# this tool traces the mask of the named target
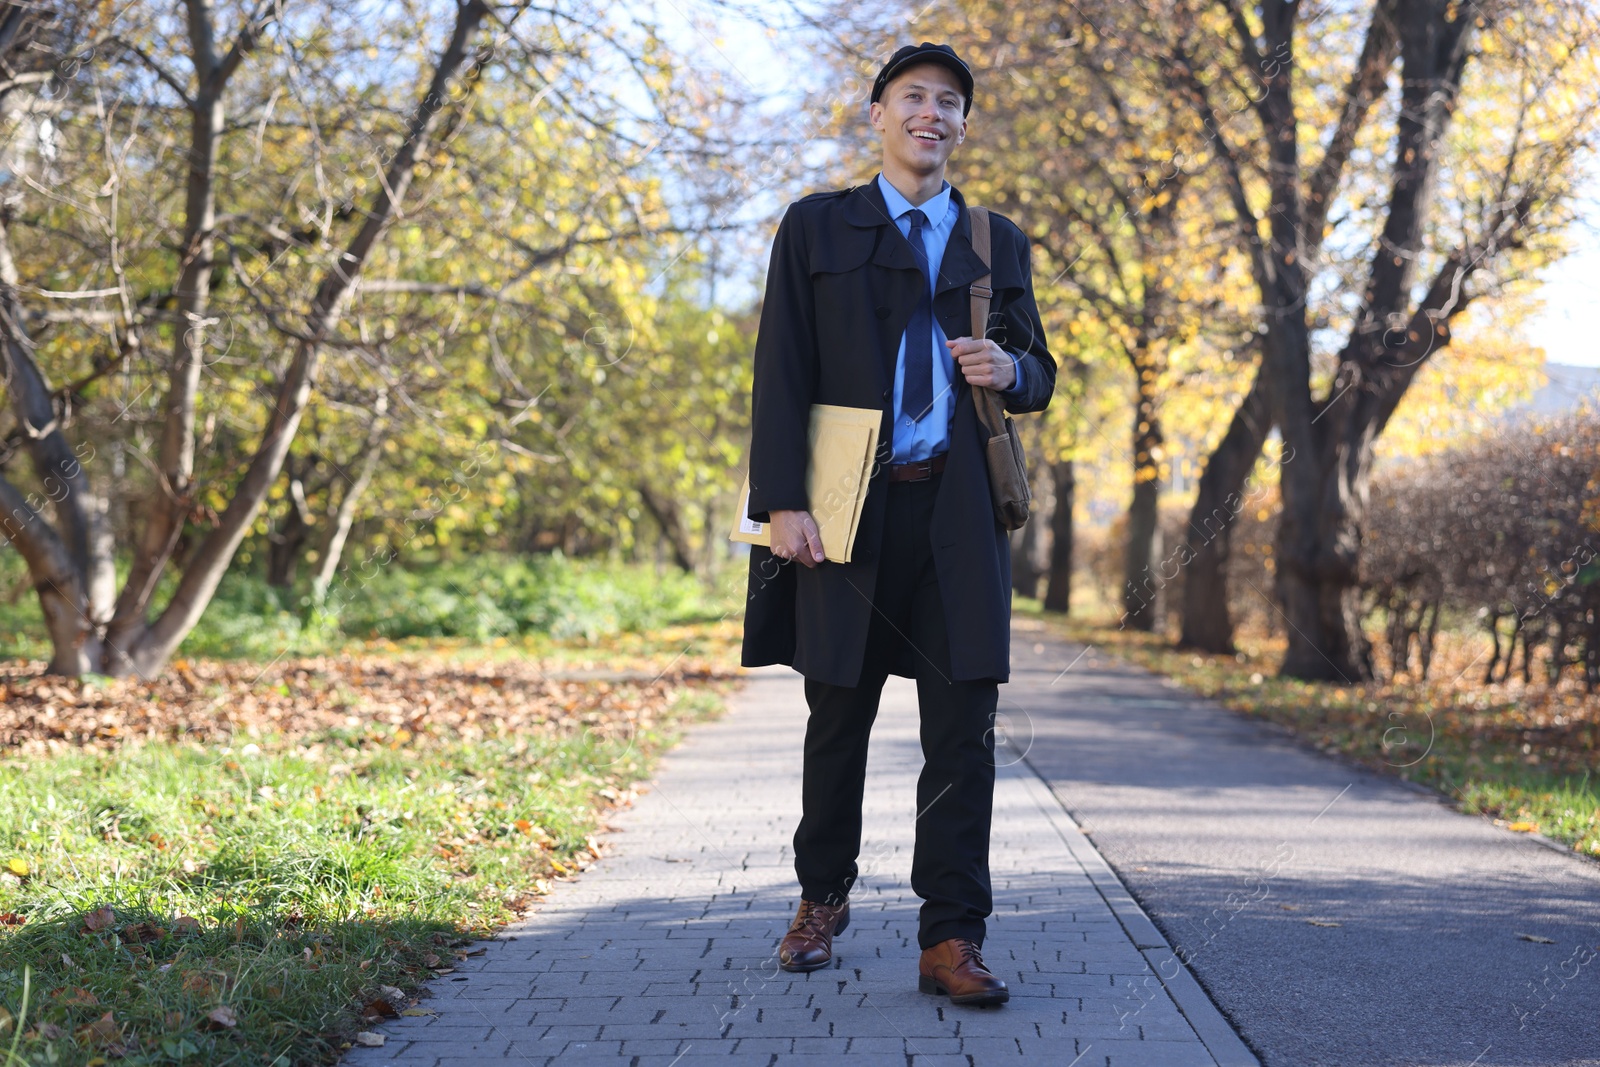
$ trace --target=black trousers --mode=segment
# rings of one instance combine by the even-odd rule
[[[804,899],[835,905],[845,900],[860,871],[862,811],[869,733],[876,716],[892,649],[906,641],[913,649],[924,766],[918,782],[912,889],[923,901],[919,917],[919,944],[923,949],[953,937],[967,937],[981,946],[993,904],[988,859],[995,769],[993,728],[998,699],[998,681],[952,681],[948,634],[932,553],[930,526],[941,473],[926,480],[888,483],[886,525],[862,674],[856,687],[841,687],[807,679],[803,687],[810,710],[804,748],[802,818],[794,837],[795,866]]]

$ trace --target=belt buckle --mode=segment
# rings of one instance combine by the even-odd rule
[[[927,480],[931,478],[932,470],[932,458],[921,461],[915,461],[908,465],[916,470],[918,474],[904,480],[915,481]]]

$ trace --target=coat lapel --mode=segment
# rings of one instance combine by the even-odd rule
[[[877,229],[874,252],[870,261],[869,279],[876,306],[888,312],[879,316],[881,367],[885,391],[893,384],[898,345],[916,300],[916,285],[922,276],[908,239],[894,225],[881,191],[875,179],[853,189],[844,204],[843,219],[853,227]],[[959,327],[952,332],[949,325],[966,323],[967,288],[990,270],[972,249],[970,216],[959,190],[952,186],[951,197],[958,210],[956,223],[946,246],[935,288],[934,311],[946,325],[947,336],[963,335]]]
[[[947,243],[935,289],[935,300],[941,294],[953,289],[965,290],[975,281],[990,271],[978,256],[971,245],[971,219],[963,198],[958,189],[952,187],[951,196],[959,211],[955,227]]]
[[[845,204],[844,218],[851,225],[864,228],[874,227],[882,228],[872,260],[875,265],[890,270],[918,270],[916,259],[908,240],[899,231],[899,227],[891,225],[892,219],[877,182],[873,180],[856,188]]]
[[[898,344],[911,314],[922,275],[909,242],[894,225],[877,182],[873,180],[854,189],[846,199],[842,216],[850,226],[875,230],[874,251],[866,269],[868,285],[877,314],[880,385],[883,393],[888,394],[893,385]]]
[[[970,214],[959,191],[952,188],[952,198],[959,208],[957,223],[947,243],[934,298],[935,312],[944,324],[947,336],[973,336],[976,332],[971,322],[969,288],[975,282],[991,272],[972,247]],[[958,384],[964,387],[966,382],[962,379]]]

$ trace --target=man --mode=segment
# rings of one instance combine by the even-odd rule
[[[871,98],[870,121],[882,144],[882,172],[867,185],[809,196],[789,206],[775,238],[754,359],[749,519],[771,523],[771,547],[752,547],[742,663],[749,666],[784,662],[804,675],[809,714],[803,757],[803,815],[793,841],[802,903],[778,950],[782,968],[811,971],[832,961],[832,937],[849,923],[848,893],[857,876],[868,735],[888,673],[916,679],[925,765],[919,781],[912,887],[921,899],[919,987],[963,1004],[1003,1003],[1008,989],[983,964],[980,951],[992,905],[988,857],[994,774],[992,723],[1000,684],[1009,678],[1010,565],[1007,534],[991,507],[983,425],[977,420],[972,387],[995,388],[1012,413],[1043,411],[1052,396],[1056,374],[1031,290],[1028,240],[1011,221],[992,214],[990,265],[973,251],[971,220],[961,193],[943,179],[950,155],[965,139],[973,89],[972,73],[949,46],[926,43],[900,48],[877,75]],[[805,482],[809,409],[814,402],[883,411],[879,447],[850,563],[826,562]],[[988,272],[994,292],[988,329],[971,323],[969,287]]]

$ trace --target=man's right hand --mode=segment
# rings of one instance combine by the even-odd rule
[[[825,559],[819,528],[808,510],[772,510],[770,514],[771,524],[771,549],[774,555],[783,559],[794,559],[810,568],[814,568]]]

